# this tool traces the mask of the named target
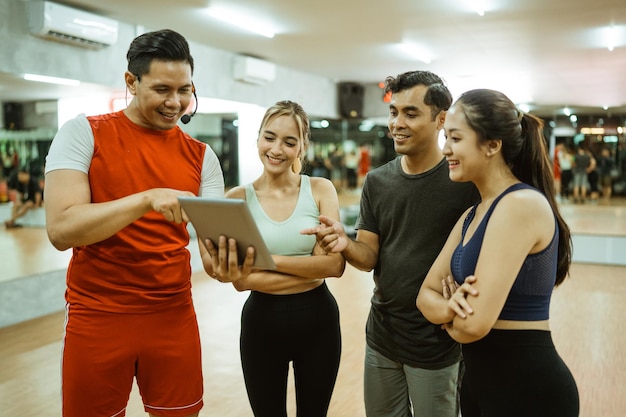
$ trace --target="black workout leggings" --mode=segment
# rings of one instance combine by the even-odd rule
[[[556,351],[549,331],[529,330],[492,330],[486,337],[476,342],[463,345],[463,354],[465,365],[465,373],[461,387],[461,408],[463,417],[530,417],[575,417],[579,415],[579,398],[576,384],[570,371]]]
[[[286,417],[286,402],[289,362],[293,362],[297,410],[297,417],[326,417],[339,366],[341,350],[341,339],[338,306],[325,283],[310,291],[292,295],[271,295],[252,291],[243,308],[241,326],[240,346],[242,365],[249,400],[255,417]]]

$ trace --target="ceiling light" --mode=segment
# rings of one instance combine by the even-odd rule
[[[567,107],[566,107],[562,109],[564,110],[563,111],[564,115],[568,116],[568,118],[571,114],[571,110]]]
[[[323,119],[318,121],[315,120],[311,121],[310,126],[311,124],[311,128],[315,128],[319,129],[324,128],[328,128],[330,124],[328,121],[328,120]]]
[[[358,129],[362,132],[368,132],[372,130],[375,126],[375,125],[374,121],[370,120],[363,120],[360,124]]]
[[[474,11],[480,16],[484,16],[485,12],[484,13],[484,8],[481,0],[470,0],[469,2]]]
[[[609,51],[613,51],[614,48],[616,43],[617,37],[617,32],[615,28],[616,27],[611,26],[608,31],[607,38],[607,47]]]
[[[230,11],[226,11],[213,8],[206,9],[208,15],[229,24],[240,28],[263,36],[268,38],[272,38],[275,36],[275,32],[255,19],[239,14]]]
[[[585,128],[581,128],[581,134],[590,135],[602,135],[606,132],[604,128],[591,127],[583,127]]]
[[[61,78],[31,74],[24,74],[23,78],[29,81],[33,81],[56,84],[72,86],[76,86],[80,85],[80,81],[72,79]]]

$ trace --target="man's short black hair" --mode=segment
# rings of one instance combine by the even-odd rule
[[[429,88],[424,98],[424,103],[431,108],[432,120],[435,120],[436,116],[442,111],[447,111],[450,107],[452,103],[452,96],[443,79],[437,75],[429,71],[422,71],[419,70],[402,73],[395,77],[390,76],[386,78],[385,85],[385,92],[397,93],[414,87],[418,85],[423,85]]]
[[[145,33],[135,38],[132,42],[127,53],[128,71],[139,77],[149,72],[151,63],[155,60],[162,61],[185,61],[189,63],[193,75],[194,63],[193,58],[190,53],[188,42],[181,34],[169,29],[160,30]]]

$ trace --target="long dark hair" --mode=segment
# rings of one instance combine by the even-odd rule
[[[153,60],[164,61],[168,62],[185,61],[189,63],[193,75],[194,61],[190,53],[188,42],[181,34],[169,29],[160,30],[145,33],[135,38],[132,42],[127,53],[128,71],[140,77],[149,72],[151,64]]]
[[[470,127],[477,132],[480,141],[497,140],[502,140],[502,153],[505,161],[510,167],[514,175],[520,180],[540,190],[546,197],[557,219],[559,232],[559,241],[556,285],[562,283],[567,276],[571,262],[572,248],[571,236],[569,227],[562,217],[556,203],[552,169],[546,141],[543,132],[543,121],[535,116],[519,111],[511,100],[501,92],[487,89],[478,89],[465,92],[457,99],[455,106],[462,110]]]

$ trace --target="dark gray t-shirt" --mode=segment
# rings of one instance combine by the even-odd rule
[[[577,153],[574,158],[575,163],[573,169],[574,174],[586,174],[587,169],[591,166],[591,157],[586,153]]]
[[[416,307],[416,297],[423,281],[432,263],[438,255],[454,225],[464,211],[480,198],[472,183],[454,183],[449,178],[448,164],[444,159],[431,170],[421,174],[411,175],[402,172],[400,156],[388,163],[369,172],[364,183],[357,228],[376,233],[380,239],[379,261],[374,270],[375,287],[366,330],[367,345],[389,358],[410,366],[431,369],[438,369],[452,365],[460,360],[460,346],[438,325],[434,325],[427,321]]]

